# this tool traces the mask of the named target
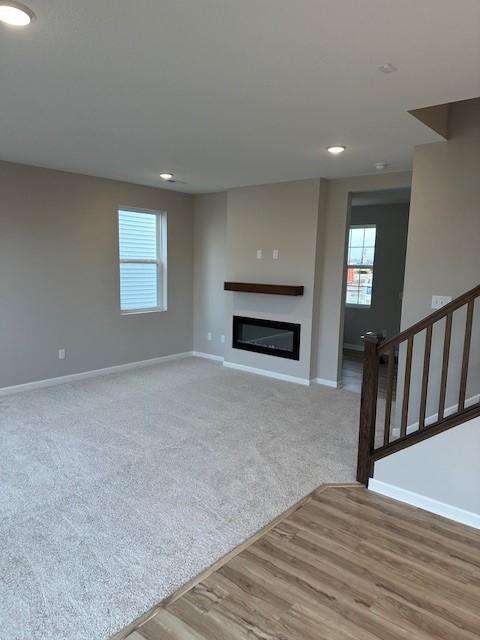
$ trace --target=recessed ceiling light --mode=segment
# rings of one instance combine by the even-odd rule
[[[34,19],[35,15],[31,9],[22,4],[15,2],[0,2],[0,21],[12,26],[18,26],[20,27],[29,25],[32,20]]]
[[[375,163],[375,168],[378,170],[384,170],[388,165],[388,163],[384,162],[379,162]]]
[[[172,179],[173,178],[173,174],[169,172],[164,172],[166,173],[161,173],[160,176],[163,180],[168,181]]]
[[[346,148],[345,146],[341,145],[332,145],[334,146],[329,146],[327,149],[330,154],[334,155],[338,155],[344,152]]]
[[[395,72],[398,70],[396,66],[390,63],[386,63],[379,66],[377,69],[383,73],[388,74]]]

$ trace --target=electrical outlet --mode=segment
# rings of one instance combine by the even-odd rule
[[[257,249],[256,255],[258,260],[262,259],[263,253],[262,249]]]
[[[210,341],[212,340],[212,334],[213,333],[209,332],[207,334],[207,340]]]
[[[440,309],[453,300],[451,296],[432,295],[432,301],[431,308],[434,309]]]
[[[225,343],[225,336],[223,335],[222,334],[220,339],[221,343]]]
[[[278,260],[279,258],[279,251],[278,249],[274,249],[273,252],[273,260]]]
[[[60,360],[64,360],[66,356],[66,352],[64,348],[62,348],[58,350],[58,359]]]

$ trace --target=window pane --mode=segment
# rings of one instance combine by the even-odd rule
[[[365,238],[364,243],[366,247],[373,247],[375,246],[376,234],[376,229],[375,227],[371,227],[369,228],[365,228]]]
[[[349,304],[358,304],[358,288],[357,286],[347,285],[346,296],[346,303]]]
[[[349,245],[353,247],[362,247],[364,242],[364,228],[354,228],[354,227],[350,229],[350,238]]]
[[[366,306],[371,306],[373,278],[373,269],[368,267],[356,268],[347,268],[347,278],[346,301],[347,304],[356,304]]]
[[[370,306],[371,304],[371,296],[372,290],[371,286],[360,286],[359,291],[358,300],[358,304],[366,306]]]
[[[158,306],[157,284],[158,268],[156,264],[126,263],[120,265],[120,286],[121,310],[133,310],[154,308]]]
[[[349,265],[353,265],[362,264],[362,248],[360,247],[358,248],[350,248],[349,250],[348,263]]]
[[[362,263],[362,264],[369,265],[373,265],[374,261],[374,247],[370,247],[372,248],[366,248],[363,250]]]
[[[125,211],[119,210],[119,237],[120,259],[146,259],[157,260],[157,215],[148,213]]]

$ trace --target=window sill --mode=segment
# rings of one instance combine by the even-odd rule
[[[121,316],[141,315],[145,314],[158,313],[165,312],[167,309],[163,307],[155,307],[157,308],[130,310],[121,311]]]
[[[370,305],[368,305],[352,304],[347,303],[345,304],[346,308],[357,309],[369,310],[373,307]]]

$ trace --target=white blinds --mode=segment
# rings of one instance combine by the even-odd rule
[[[158,284],[160,259],[159,251],[158,214],[120,210],[119,215],[120,282],[121,311],[126,311],[148,309],[159,307]]]

